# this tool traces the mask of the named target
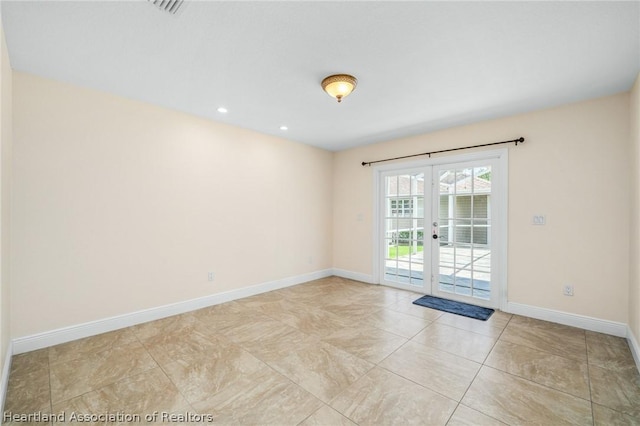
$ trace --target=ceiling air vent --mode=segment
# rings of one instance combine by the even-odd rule
[[[159,8],[161,10],[167,12],[171,14],[176,14],[182,5],[185,0],[147,0],[152,4]]]

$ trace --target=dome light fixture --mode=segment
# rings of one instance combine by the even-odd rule
[[[348,96],[356,87],[357,83],[357,79],[353,76],[346,74],[337,74],[326,77],[321,83],[323,90],[336,99],[340,103],[344,97]]]

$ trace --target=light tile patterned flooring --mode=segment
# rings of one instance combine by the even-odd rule
[[[64,412],[68,423],[72,412],[86,414],[113,413],[139,414],[163,412],[208,414],[214,424],[335,425],[429,425],[572,424],[585,425],[640,424],[640,377],[625,339],[499,312],[484,322],[412,305],[414,293],[332,277],[25,354],[14,356],[5,410],[15,413]]]

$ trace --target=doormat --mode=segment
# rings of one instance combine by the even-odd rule
[[[460,302],[439,298],[427,295],[426,295],[412,302],[414,304],[442,311],[475,319],[485,321],[494,313],[494,309],[486,308]]]

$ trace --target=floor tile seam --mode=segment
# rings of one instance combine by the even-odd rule
[[[504,421],[492,416],[477,409],[464,404],[463,405],[462,399],[461,401],[456,408],[456,411],[459,406],[463,406],[466,408],[477,412],[484,416],[488,417],[498,422],[498,423],[508,425]],[[455,412],[451,415],[455,414]]]
[[[589,390],[589,397],[588,399],[581,396],[576,395],[566,391],[550,385],[542,383],[538,381],[506,370],[501,369],[501,368],[486,364],[482,365],[507,374],[512,376],[520,378],[527,381],[564,393],[586,401],[591,402],[591,394],[589,381],[587,381],[587,385]]]
[[[482,363],[478,369],[469,383],[462,396],[460,399],[458,406],[463,402],[466,396],[470,389],[473,385],[483,367],[484,367],[484,363]],[[477,411],[492,418],[494,418],[492,416],[485,412],[474,408]]]
[[[378,310],[388,310],[396,314],[406,317],[414,319],[417,319],[425,321],[429,321],[429,323],[434,323],[435,321],[436,320],[427,319],[408,313],[392,309],[386,306],[383,307]]]
[[[103,387],[102,387],[98,389],[92,389],[82,393],[60,401],[56,401],[55,404],[51,399],[52,412],[53,414],[53,406],[68,402],[74,399],[83,397],[84,396],[93,392],[96,392],[102,389]],[[104,386],[105,387],[110,385],[108,385]]]
[[[621,348],[623,347],[630,350],[629,341],[624,337],[620,337],[604,333],[597,332],[585,329],[585,336],[587,343],[587,348],[590,342],[595,345],[614,345]],[[607,337],[593,337],[589,338],[589,336],[599,335],[602,334]],[[602,340],[607,342],[598,341],[596,340]]]
[[[9,373],[11,375],[15,374],[17,368],[25,369],[25,367],[15,367],[20,364],[20,360],[22,357],[29,356],[31,353],[41,351],[47,351],[46,356],[41,360],[35,362],[36,368],[40,367],[41,368],[48,368],[49,364],[49,356],[48,351],[49,347],[17,355],[14,355],[10,358],[12,359],[10,368]],[[18,358],[18,363],[16,363],[16,358]]]
[[[591,416],[592,424],[593,425],[595,426],[596,424],[595,419],[594,406],[594,402],[592,401],[590,401]]]
[[[511,316],[505,325],[502,329],[499,335],[497,336],[496,341],[494,345],[483,362],[484,365],[484,362],[488,357],[495,347],[495,346],[500,340],[506,329],[509,324],[513,318],[513,315],[511,315]]]
[[[49,378],[49,387],[48,385],[49,391],[49,405],[50,413],[54,414],[53,413],[53,396],[51,382],[52,382],[51,373],[51,366],[49,354],[49,348],[47,351],[47,366]]]
[[[278,318],[270,316],[269,314],[263,313],[264,315],[273,320],[276,321],[285,327],[296,331],[303,334],[308,338],[318,338],[318,340],[321,340],[321,337],[317,335],[308,333],[301,329],[296,326],[294,326],[283,321]],[[232,341],[231,341],[229,337],[218,332],[215,332],[228,340],[232,342],[232,343],[242,347],[246,352],[252,353],[243,346]]]
[[[326,406],[327,405],[323,402],[324,405],[320,407],[319,408],[308,415],[303,419],[299,422],[298,421],[297,425],[298,426],[302,425],[305,421],[318,412],[318,411]]]
[[[390,307],[386,307],[383,309],[387,309],[392,311],[398,313],[404,314],[410,316],[414,318],[422,319],[426,319],[424,317],[409,313],[404,312],[394,309]],[[442,315],[443,314],[437,316],[437,318],[433,320],[427,320],[431,322],[433,322],[432,323],[437,321]]]
[[[589,355],[588,346],[586,340],[586,331],[585,334],[585,350],[587,363],[587,381],[589,393],[590,406],[591,410],[592,424],[595,425],[595,416],[593,408],[593,394],[591,386],[591,367],[589,361]]]
[[[478,371],[468,387],[460,401],[459,405],[463,405],[468,408],[470,408],[486,416],[496,420],[501,423],[508,424],[507,422],[496,418],[490,414],[480,409],[485,407],[484,405],[480,408],[470,407],[464,404],[464,400],[467,394],[473,385],[483,367],[491,368],[491,369],[497,370],[487,365],[483,365]],[[590,408],[593,414],[593,411],[591,407],[591,402],[590,404]],[[502,372],[500,369],[496,371]]]
[[[556,389],[547,385],[542,384],[526,378],[517,375],[512,373],[495,368],[488,365],[484,365],[482,366],[501,373],[507,374],[508,375],[542,387],[548,390],[559,392],[563,394],[571,397],[576,398],[582,401],[590,403],[593,402],[589,399],[582,398],[562,390]]]
[[[378,308],[370,312],[363,314],[358,314],[340,313],[336,313],[322,308],[318,308],[325,312],[329,313],[346,326],[350,326],[352,321],[361,321],[365,320],[370,316],[379,312],[384,308]]]
[[[75,361],[82,361],[90,357],[102,357],[105,353],[119,349],[122,349],[129,345],[138,344],[144,348],[144,344],[139,341],[137,338],[136,341],[132,341],[126,344],[115,346],[111,346],[102,350],[95,352],[83,353],[78,357],[66,360],[54,362],[49,361],[49,367],[55,366],[68,363]]]
[[[323,400],[322,403],[323,405],[308,415],[303,419],[299,422],[298,421],[297,426],[299,426],[301,425],[307,420],[317,413],[322,409],[326,407],[333,410],[337,412],[336,410],[331,407],[326,403]],[[338,413],[341,415],[343,414]]]
[[[317,306],[313,308],[325,314],[328,314],[332,321],[336,321],[338,323],[342,326],[347,327],[351,325],[348,319],[340,315],[327,310]],[[368,315],[364,317],[366,318]]]
[[[143,348],[148,356],[153,360],[157,367],[160,367],[164,374],[164,370],[163,370],[161,365],[158,361],[149,350],[144,342],[138,337],[136,333],[132,331],[138,342]]]
[[[359,361],[368,364],[374,366],[370,368],[363,374],[366,374],[378,365],[377,364],[367,360],[346,350],[327,342],[324,342],[321,337],[317,342],[322,344],[330,346],[332,349],[337,351],[340,358],[351,357],[355,358]],[[309,346],[313,345],[310,342]]]
[[[283,325],[294,329],[305,334],[309,334],[307,333],[306,333],[296,326],[292,326],[292,325],[285,322],[278,318],[267,313],[262,313],[266,316],[275,321],[277,321]]]
[[[394,350],[389,354],[377,363],[374,365],[378,366],[397,352],[410,342],[413,340],[411,339],[406,338],[405,337],[406,341],[402,343],[399,347]]]
[[[337,412],[357,425],[360,425],[355,419],[349,416],[345,413],[339,410],[331,404],[334,402],[351,387],[356,385],[359,382],[363,380],[371,372],[379,366],[375,365],[367,371],[360,377],[355,380],[344,388],[337,392],[335,396],[330,399],[326,404],[331,408]]]
[[[505,343],[527,349],[527,350],[560,358],[573,364],[579,364],[587,366],[588,363],[587,360],[583,361],[579,361],[575,359],[571,358],[555,353],[541,349],[537,347],[533,347],[520,343],[511,342],[511,341],[499,338],[498,340],[487,357],[482,364],[493,368],[497,368],[490,365],[486,364],[488,358],[494,350],[496,345],[500,342]]]
[[[169,380],[174,386],[178,392],[192,409],[194,413],[201,414],[214,414],[212,413],[203,413],[195,408],[195,404],[199,404],[204,403],[212,399],[217,395],[227,389],[229,385],[220,388],[216,391],[207,396],[206,398],[199,401],[192,401],[182,392],[180,388],[171,378],[167,372],[162,365],[160,367],[163,373]],[[267,367],[271,367],[265,364],[262,360],[258,359],[259,362],[263,363]],[[173,360],[171,363],[179,362],[177,360]],[[240,348],[246,352],[248,352],[244,348]],[[218,412],[217,410],[213,409],[212,411]],[[235,379],[232,383],[236,383]]]
[[[10,373],[7,382],[7,386],[11,387],[15,386],[16,382],[19,383],[28,383],[33,381],[33,377],[42,377],[49,374],[49,366],[43,367],[43,371],[32,371],[27,373],[23,372],[17,376],[15,373]]]
[[[95,391],[99,391],[107,387],[130,378],[146,373],[156,368],[160,367],[156,362],[156,365],[137,372],[136,373],[127,375],[122,377],[117,380],[111,382],[105,383],[98,387],[92,387],[87,391],[77,395],[62,400],[54,402],[52,397],[51,400],[52,406],[56,404],[60,404],[60,403],[69,401],[73,399],[87,394]]]
[[[185,396],[180,388],[173,380],[169,375],[163,366],[159,364],[159,367],[162,373],[169,381],[175,388],[178,393],[184,400],[193,411],[195,413],[202,414],[197,410],[196,410],[192,402]],[[175,362],[177,361],[173,361],[171,362]]]
[[[576,327],[571,327],[571,328],[580,332],[580,336],[577,336],[575,330],[571,333],[566,333],[562,331],[551,330],[546,328],[535,326],[530,326],[516,323],[515,321],[512,325],[510,320],[509,325],[505,326],[505,331],[508,326],[518,329],[523,329],[529,331],[540,332],[547,336],[551,335],[553,337],[557,339],[568,340],[578,340],[584,344],[586,349],[586,338],[585,329],[581,329]],[[544,321],[543,319],[538,321]]]
[[[379,364],[381,363],[401,349],[406,345],[410,343],[415,344],[428,349],[445,354],[448,356],[452,356],[456,358],[459,358],[467,362],[470,362],[478,366],[478,371],[482,367],[483,363],[477,362],[479,361],[472,360],[461,355],[446,351],[438,347],[430,346],[426,344],[422,343],[418,341],[414,341],[413,339],[409,339],[398,348],[391,354],[383,359]]]
[[[352,356],[357,358],[362,361],[367,362],[371,364],[378,365],[378,363],[369,360],[362,357],[360,354],[352,352],[352,350],[338,346],[330,342],[325,340],[329,338],[329,336],[325,336],[323,337],[319,337],[319,342],[333,347]]]
[[[499,338],[500,337],[494,337],[483,334],[470,330],[447,324],[439,323],[437,321],[433,321],[432,324],[448,327],[467,332],[472,333],[479,336],[485,337],[491,339],[495,339],[496,343]],[[500,334],[499,336],[501,336],[504,329]],[[494,344],[495,346],[495,341]]]
[[[47,349],[53,350],[55,347],[71,343],[78,342],[85,339],[90,339],[94,337],[98,337],[104,334],[127,330],[131,329],[131,334],[135,337],[135,341],[133,340],[125,343],[121,342],[117,342],[107,345],[107,347],[103,349],[95,351],[94,350],[82,351],[72,351],[79,354],[77,358],[72,358],[60,361],[52,361],[50,352],[48,356],[49,363],[55,365],[61,363],[73,361],[88,356],[100,354],[110,350],[128,346],[136,341],[140,342],[136,333],[132,330],[133,326],[128,326],[112,331],[74,340],[69,342],[51,346]]]
[[[599,402],[591,401],[592,407],[595,405],[608,409],[617,413],[633,419],[638,420],[638,424],[640,424],[640,417],[637,417],[633,415],[615,408],[611,407]]]
[[[129,329],[135,338],[138,342],[139,343],[144,346],[142,340],[136,332],[135,330],[136,326],[130,326],[126,328]],[[143,323],[143,324],[147,324],[148,322],[147,323]],[[152,322],[154,321],[149,321]],[[142,324],[137,324],[140,325]]]
[[[547,353],[553,355],[560,357],[575,363],[575,362],[586,363],[586,359],[578,359],[569,357],[563,354],[558,353],[549,351],[550,350],[545,350],[535,346],[520,342],[516,342],[512,341],[504,337],[502,333],[498,340],[499,341],[508,342],[506,343],[522,346],[534,350]]]
[[[422,328],[417,332],[411,336],[410,337],[404,336],[389,330],[385,329],[382,328],[374,324],[371,324],[371,326],[381,331],[392,334],[395,336],[410,340],[414,338],[420,333],[433,324],[434,323],[430,322]]]
[[[461,402],[462,398],[459,401],[452,397],[444,394],[440,391],[420,383],[414,380],[399,373],[393,371],[383,366],[376,366],[394,375],[411,382],[421,387],[447,399],[455,402],[459,404]]]
[[[415,343],[429,348],[438,350],[457,357],[465,359],[465,360],[473,362],[482,366],[485,363],[475,360],[471,359],[458,353],[456,353],[440,348],[442,347],[437,347],[429,345],[429,344],[414,340],[415,336],[409,340]],[[492,352],[490,350],[488,353]],[[486,361],[486,356],[485,359]]]
[[[445,426],[447,426],[453,417],[461,403],[462,402],[458,401],[454,409],[451,413],[447,419],[445,423]]]
[[[504,330],[502,328],[497,335],[497,337],[494,336],[496,335],[491,335],[468,329],[469,328],[464,328],[460,326],[442,323],[437,321],[433,321],[438,325],[441,325],[450,327],[455,328],[459,330],[465,331],[477,334],[486,337],[494,339],[498,339],[502,334]],[[499,327],[493,327],[498,331]]]
[[[283,378],[291,384],[299,388],[303,391],[307,393],[315,398],[323,404],[327,404],[326,402],[314,393],[308,390],[299,383],[295,381],[287,375],[279,371],[273,366],[268,362],[255,355],[243,348],[244,350],[257,359],[274,373]]]
[[[629,366],[628,367],[620,368],[612,368],[606,365],[604,365],[596,361],[592,361],[588,360],[588,366],[592,366],[609,371],[613,373],[619,373],[634,372],[638,373],[638,369],[636,365],[635,366],[635,361],[632,360],[633,364],[629,364]]]

